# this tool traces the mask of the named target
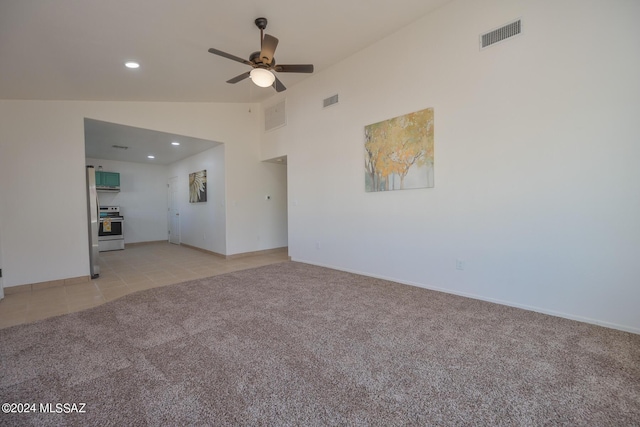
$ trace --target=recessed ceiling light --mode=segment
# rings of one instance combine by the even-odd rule
[[[140,67],[140,65],[138,62],[130,61],[129,61],[125,63],[125,65],[126,67],[132,69],[136,69]]]
[[[180,142],[174,141],[170,143],[175,146],[179,146],[180,144]]]
[[[150,159],[154,159],[156,157],[153,155],[148,155],[147,157]]]

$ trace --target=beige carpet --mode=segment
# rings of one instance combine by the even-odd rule
[[[89,310],[0,330],[0,402],[52,403],[86,403],[85,413],[0,413],[0,425],[382,425],[548,425],[623,426],[640,425],[640,336],[516,309],[299,263],[287,262],[140,292]]]

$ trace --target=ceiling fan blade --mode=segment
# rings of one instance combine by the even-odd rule
[[[262,41],[260,57],[263,64],[267,64],[268,65],[272,63],[274,54],[279,40],[275,37],[268,34],[265,34]]]
[[[278,64],[273,69],[278,72],[284,72],[305,73],[313,73],[315,67],[311,64],[302,64],[284,65]]]
[[[241,74],[227,81],[227,83],[231,83],[234,84],[243,80],[249,77],[250,76],[250,72],[246,72],[246,73]]]
[[[244,59],[238,57],[219,50],[212,48],[211,48],[207,51],[213,54],[221,56],[235,61],[243,63],[252,66],[254,65],[250,62]]]
[[[281,92],[285,90],[286,90],[286,88],[278,78],[276,77],[274,82],[273,85],[273,86],[277,92]]]

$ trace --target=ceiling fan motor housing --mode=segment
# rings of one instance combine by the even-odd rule
[[[275,66],[276,62],[274,57],[271,62],[271,63],[268,64],[263,62],[261,58],[261,53],[262,52],[258,51],[257,52],[253,52],[250,56],[249,61],[253,63],[257,66],[264,66],[264,68],[269,68]]]

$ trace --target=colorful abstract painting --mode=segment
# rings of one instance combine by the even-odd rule
[[[371,192],[434,187],[434,108],[426,109],[365,126],[365,188],[367,192]]]
[[[189,174],[189,203],[207,202],[207,195],[206,186],[207,182],[206,177],[206,169],[201,171],[192,173]]]

